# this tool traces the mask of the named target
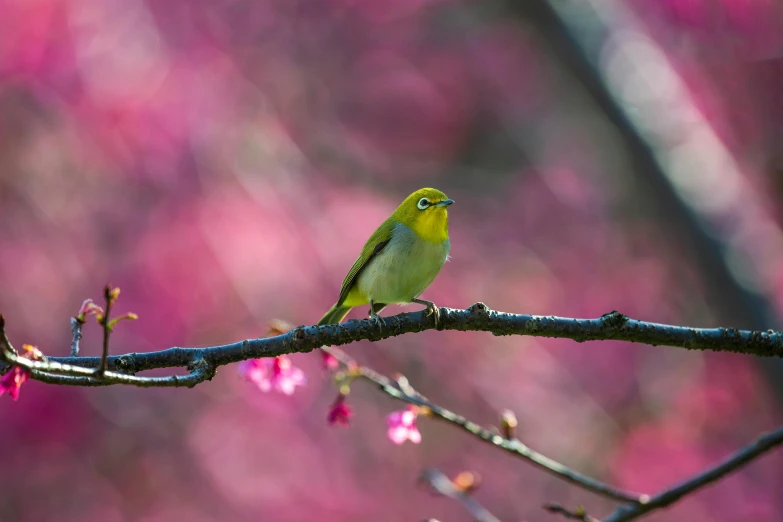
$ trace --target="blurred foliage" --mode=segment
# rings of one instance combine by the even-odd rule
[[[683,225],[661,218],[665,202],[654,200],[632,168],[614,129],[549,47],[550,29],[512,15],[505,3],[450,0],[215,0],[5,0],[0,41],[0,303],[13,342],[34,344],[50,355],[68,354],[70,316],[108,281],[123,288],[123,306],[140,314],[112,337],[115,353],[215,343],[262,335],[272,318],[311,324],[332,304],[344,274],[365,240],[406,194],[422,186],[436,186],[456,200],[451,215],[452,258],[425,296],[442,306],[463,307],[481,299],[498,310],[591,317],[616,309],[641,320],[736,327],[709,289],[717,285],[671,231]],[[352,426],[327,427],[326,414],[337,393],[317,356],[295,356],[294,363],[308,373],[308,385],[290,397],[263,394],[227,369],[194,390],[72,389],[27,383],[18,402],[0,401],[5,452],[0,521],[121,521],[320,520],[465,520],[460,508],[415,486],[421,468],[438,467],[450,474],[469,468],[484,477],[476,497],[503,520],[547,520],[540,504],[549,500],[601,514],[612,506],[442,425],[421,419],[422,443],[397,447],[386,439],[385,415],[399,407],[367,387],[351,392]],[[758,363],[747,357],[632,345],[430,332],[348,347],[353,356],[385,373],[401,372],[426,396],[481,423],[496,424],[504,407],[516,412],[518,437],[540,452],[628,489],[650,492],[697,471],[781,420],[779,403]],[[773,0],[627,0],[688,86],[694,102],[733,156],[753,193],[765,205],[750,209],[760,223],[781,220],[783,13]],[[650,520],[780,520],[783,456],[773,454]],[[751,259],[773,267],[760,282],[774,311],[783,303],[782,252],[749,240]],[[83,353],[99,354],[100,331],[86,325]]]

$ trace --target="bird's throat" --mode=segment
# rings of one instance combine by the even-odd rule
[[[445,208],[432,209],[430,212],[425,212],[418,218],[415,226],[415,230],[421,238],[429,242],[439,244],[448,239],[448,214]]]

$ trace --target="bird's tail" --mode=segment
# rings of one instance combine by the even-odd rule
[[[322,317],[318,323],[319,326],[324,325],[333,324],[337,324],[341,322],[350,311],[354,307],[346,306],[341,306],[335,305]]]

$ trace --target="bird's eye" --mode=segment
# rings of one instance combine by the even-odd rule
[[[425,210],[430,205],[430,201],[425,197],[426,198],[422,198],[418,201],[417,206],[420,210]]]

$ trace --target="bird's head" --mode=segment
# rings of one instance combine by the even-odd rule
[[[454,202],[442,192],[433,188],[422,188],[409,195],[396,210],[392,217],[410,228],[424,239],[434,242],[441,242],[448,239],[448,216],[447,207]]]

